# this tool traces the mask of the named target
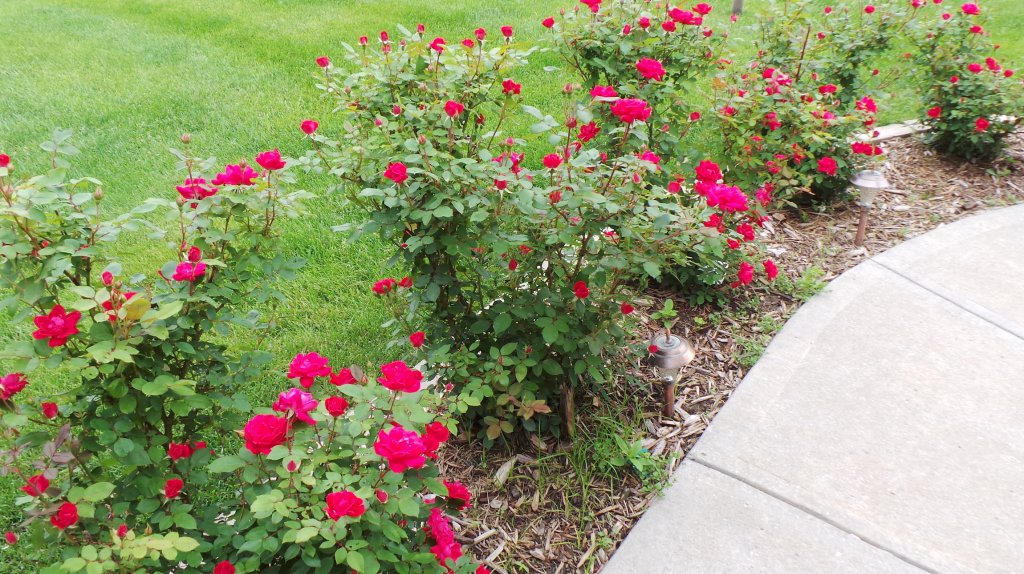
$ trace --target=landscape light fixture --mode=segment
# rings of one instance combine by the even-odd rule
[[[695,351],[693,346],[687,339],[671,334],[668,328],[657,334],[651,339],[650,345],[656,346],[657,350],[648,357],[647,363],[657,370],[658,377],[663,387],[664,403],[663,416],[670,417],[674,416],[675,400],[675,388],[682,375],[682,369],[688,365],[695,356]]]
[[[861,247],[864,242],[869,211],[872,204],[879,191],[889,186],[889,182],[881,172],[873,170],[864,170],[855,174],[851,182],[859,190],[859,203],[861,207],[861,211],[858,229],[855,241],[855,246]]]

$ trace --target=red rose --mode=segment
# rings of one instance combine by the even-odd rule
[[[666,73],[660,61],[647,58],[642,58],[637,62],[636,67],[639,73],[644,77],[649,79],[653,79],[657,81],[661,81]]]
[[[380,489],[377,489],[375,494],[377,499],[382,503],[386,503],[388,499],[388,493]]]
[[[272,151],[266,151],[256,156],[256,162],[263,168],[271,171],[283,169],[285,166],[285,162],[281,160],[281,156],[277,148]]]
[[[380,34],[380,38],[381,42],[385,42],[385,43],[389,41],[389,37],[387,32],[383,30]]]
[[[475,38],[480,41],[482,42],[486,37],[486,32],[484,28],[478,28],[475,32]]]
[[[398,283],[392,278],[386,278],[375,283],[371,290],[378,295],[382,295],[386,294],[392,290]]]
[[[965,3],[961,8],[962,12],[967,15],[980,15],[980,9],[978,5],[973,3]]]
[[[972,33],[977,34],[982,34],[984,31],[982,27],[978,25],[976,25],[971,27],[969,31]]]
[[[498,190],[503,190],[507,188],[508,182],[505,180],[495,180],[495,185]]]
[[[383,177],[391,180],[397,184],[401,184],[408,179],[407,168],[404,164],[400,162],[389,164],[386,170],[383,174]]]
[[[317,130],[319,123],[313,120],[306,120],[301,123],[300,127],[302,131],[308,135],[313,134]]]
[[[331,375],[331,369],[328,365],[329,359],[325,357],[321,357],[318,353],[314,352],[306,354],[298,353],[289,366],[288,378],[298,378],[300,385],[308,389],[313,385],[315,377],[326,377]]]
[[[454,500],[460,501],[463,503],[458,506],[458,510],[463,510],[469,508],[472,496],[468,489],[459,482],[458,481],[451,483],[447,481],[443,481],[443,484],[448,488],[448,498]]]
[[[16,394],[20,392],[27,386],[28,381],[22,373],[11,373],[0,379],[0,399],[5,401]]]
[[[287,417],[293,415],[299,420],[311,425],[317,424],[316,421],[309,416],[309,412],[314,411],[320,402],[313,399],[312,395],[297,388],[293,388],[279,394],[278,400],[273,403],[272,408],[274,411],[286,413]],[[328,368],[328,375],[331,373]]]
[[[439,53],[443,52],[446,41],[440,37],[436,37],[430,44],[430,48],[435,51]]]
[[[409,339],[411,343],[414,348],[419,348],[423,345],[425,338],[425,333],[421,331],[420,332],[416,332],[410,335]]]
[[[235,574],[236,568],[229,562],[225,560],[217,564],[214,569],[212,574]]]
[[[980,73],[983,71],[983,67],[980,64],[974,63],[968,65],[968,69],[973,73]]]
[[[368,37],[364,36],[361,36],[358,41],[360,45],[365,46],[368,44]]]
[[[328,58],[326,57],[318,57],[316,60],[317,65],[323,68],[327,68],[329,66],[330,62]]]
[[[445,103],[444,110],[449,117],[454,118],[461,114],[465,109],[463,105],[457,102],[449,100]]]
[[[519,95],[521,91],[521,84],[519,84],[510,79],[507,79],[502,82],[502,92],[505,94],[512,94]]]
[[[51,419],[55,418],[58,414],[58,407],[56,403],[50,402],[42,403],[41,408],[42,413],[47,419]]]
[[[555,22],[556,21],[552,18],[550,17],[543,20],[542,23],[543,26],[550,29],[554,26]]]
[[[184,485],[183,481],[180,479],[170,479],[166,481],[164,493],[165,498],[170,499],[176,498],[180,493]]]
[[[693,8],[694,12],[703,16],[708,14],[712,11],[712,7],[705,3],[699,3]]]
[[[178,444],[174,443],[170,443],[167,450],[169,457],[173,460],[177,460],[185,458],[190,458],[194,451],[194,450],[189,444],[185,443]]]
[[[982,118],[976,119],[976,132],[983,132],[990,126],[990,122]]]
[[[114,277],[110,271],[104,271],[101,276],[102,283],[106,286],[111,286],[114,280]]]
[[[10,164],[10,156],[6,154],[0,154],[0,168],[7,168]]]
[[[838,166],[835,160],[829,157],[825,157],[820,159],[817,163],[817,167],[818,171],[825,173],[830,176],[835,176],[836,171]]]
[[[347,400],[341,397],[333,397],[333,396],[326,399],[324,402],[325,407],[329,414],[334,417],[341,417],[345,412],[349,406]]]
[[[649,345],[648,349],[649,353],[653,354],[658,352],[659,348],[657,345]]]
[[[18,537],[15,533],[11,531],[7,531],[5,534],[5,538],[6,542],[10,545],[14,545],[18,541]]]
[[[50,517],[51,524],[60,530],[63,530],[70,526],[74,525],[78,520],[78,511],[76,505],[69,502],[65,502],[61,506],[56,514]]]
[[[874,13],[876,9],[873,5],[869,5],[864,8],[865,13],[869,14]]]
[[[959,79],[957,76],[952,76],[950,79],[950,83],[953,84],[954,84],[958,83]]]
[[[1015,71],[1008,69],[1004,71],[1004,77],[1006,77],[1008,78],[1013,76]]]
[[[49,481],[44,475],[36,475],[27,479],[27,484],[21,487],[20,489],[29,495],[35,497],[39,497],[49,486]]]
[[[245,425],[244,431],[245,445],[248,450],[254,454],[269,454],[273,447],[283,444],[290,429],[289,419],[267,414],[257,415]]]
[[[408,468],[419,469],[425,464],[425,457],[423,456],[426,451],[423,441],[417,433],[406,430],[400,426],[396,426],[388,432],[380,431],[374,446],[374,451],[388,462],[392,472],[401,473]]]
[[[350,384],[356,384],[357,382],[349,369],[345,368],[340,370],[335,375],[334,373],[330,374],[330,383],[334,385],[339,386]]]
[[[649,118],[652,111],[646,101],[638,99],[620,99],[612,104],[611,109],[612,113],[622,122],[627,123],[631,123],[635,121],[643,121]]]
[[[928,117],[935,119],[939,118],[941,116],[942,108],[940,107],[935,107],[928,110],[927,113]]]
[[[582,281],[579,281],[574,284],[573,288],[575,296],[580,299],[586,299],[590,293],[586,283]]]
[[[624,302],[623,304],[622,302],[620,309],[623,314],[630,314],[634,312],[634,307],[628,303]]]
[[[549,154],[542,159],[544,166],[550,169],[554,169],[560,166],[562,162],[562,158],[557,154]]]
[[[642,29],[646,30],[650,25],[650,19],[646,17],[642,17],[638,20],[638,24]]]
[[[126,524],[122,524],[118,527],[117,532],[117,536],[120,538],[124,538],[128,532],[128,528]]]
[[[587,5],[590,9],[592,13],[597,13],[602,2],[602,0],[580,0],[580,3]]]
[[[337,521],[343,516],[358,517],[362,515],[365,511],[365,502],[350,491],[346,490],[341,492],[333,492],[327,495],[326,499],[327,507],[324,509],[330,518]]]
[[[402,361],[396,361],[380,367],[384,376],[377,379],[384,387],[397,392],[408,392],[410,393],[419,391],[423,375],[420,371],[411,369]]]
[[[517,260],[513,258],[509,261],[508,268],[510,271],[514,271],[518,268],[518,264]]]
[[[55,305],[48,314],[34,317],[34,323],[38,329],[31,334],[36,340],[49,339],[48,346],[52,348],[64,345],[68,337],[80,332],[76,326],[81,317],[81,311],[74,311],[68,314],[61,305]]]
[[[501,26],[501,31],[502,35],[506,38],[511,38],[513,35],[513,27],[511,26],[503,26],[502,28]]]
[[[439,422],[433,422],[426,425],[424,432],[421,436],[426,451],[435,451],[439,448],[440,444],[447,442],[450,437],[450,430]]]
[[[778,270],[776,266],[773,261],[769,260],[765,260],[762,264],[770,280],[774,280],[778,274]]]

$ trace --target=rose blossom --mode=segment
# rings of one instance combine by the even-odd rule
[[[961,8],[962,12],[967,15],[980,15],[980,9],[978,5],[973,3],[965,3]]]
[[[49,486],[49,480],[40,474],[41,475],[36,475],[26,479],[27,484],[19,488],[31,497],[39,497]]]
[[[556,21],[552,18],[550,17],[543,20],[542,23],[543,26],[550,29],[554,26],[555,22]]]
[[[657,60],[646,58],[642,58],[635,64],[638,71],[643,77],[660,81],[662,80],[666,72],[663,67],[661,62]]]
[[[557,154],[549,154],[543,158],[543,165],[549,169],[554,169],[560,166],[562,162],[561,157]]]
[[[237,186],[246,185],[254,185],[253,179],[260,175],[250,167],[238,165],[226,165],[224,172],[217,175],[210,183],[213,185],[232,185]]]
[[[739,284],[743,285],[747,285],[752,281],[753,277],[753,266],[746,262],[743,262],[738,273]],[[733,286],[737,286],[734,282]]]
[[[869,5],[864,8],[864,12],[868,14],[874,13],[876,9],[873,5]]]
[[[588,124],[580,125],[578,137],[581,142],[588,142],[599,134],[601,130],[601,128],[597,126],[595,122],[591,122]]]
[[[472,496],[466,487],[457,481],[450,483],[447,481],[442,481],[448,490],[448,498],[454,500],[460,501],[461,505],[457,506],[458,510],[464,510],[470,508]]]
[[[424,432],[421,436],[426,451],[431,452],[436,451],[442,443],[448,442],[450,435],[450,430],[439,422],[433,422],[426,425]]]
[[[37,340],[48,339],[48,347],[53,348],[64,345],[68,337],[80,333],[77,324],[82,315],[80,311],[73,311],[68,314],[61,305],[55,305],[47,315],[36,316],[33,320],[37,330],[32,333],[33,338]]]
[[[393,278],[386,278],[375,283],[371,290],[375,293],[379,295],[383,295],[389,292],[394,288],[397,283]]]
[[[9,167],[10,163],[10,156],[6,154],[0,154],[0,168],[5,168]]]
[[[217,188],[208,187],[205,179],[201,178],[185,178],[184,185],[175,187],[181,197],[187,200],[202,199],[215,195],[217,192]],[[191,207],[195,207],[198,203],[193,203]]]
[[[330,383],[337,386],[358,383],[352,374],[350,369],[345,368],[340,370],[336,374],[332,373],[330,375]]]
[[[301,131],[308,135],[311,135],[317,130],[319,123],[313,120],[304,120],[300,125]]]
[[[587,5],[590,9],[592,13],[597,13],[603,0],[580,0],[580,3]]]
[[[935,107],[928,110],[927,113],[928,117],[935,119],[939,118],[941,116],[942,108],[940,107]]]
[[[265,169],[272,171],[281,169],[285,167],[285,162],[281,161],[281,156],[277,148],[272,151],[268,151],[258,154],[255,159],[258,164]]]
[[[411,345],[415,348],[419,348],[423,345],[425,338],[425,333],[421,331],[420,332],[416,332],[410,335],[409,338]]]
[[[182,262],[178,264],[172,277],[173,281],[188,282],[196,281],[200,276],[204,275],[207,265],[203,263]]]
[[[582,281],[578,281],[573,285],[574,294],[577,298],[582,299],[586,299],[590,293],[588,288],[586,282]]]
[[[11,373],[4,376],[0,381],[0,400],[6,401],[16,394],[20,392],[27,386],[28,382],[27,378],[22,373]]]
[[[519,95],[521,91],[521,84],[515,82],[511,79],[507,79],[502,82],[502,93],[506,94],[510,94]]]
[[[436,37],[430,44],[430,48],[435,51],[439,53],[443,52],[446,41],[440,37]]]
[[[283,444],[290,429],[290,425],[287,418],[267,414],[257,415],[246,424],[244,429],[245,447],[254,454],[269,454],[273,447]]]
[[[777,267],[773,261],[769,260],[765,260],[762,264],[769,279],[769,280],[773,280],[777,277],[778,273]]]
[[[225,560],[217,564],[213,570],[213,574],[236,574],[236,568],[229,561]]]
[[[628,303],[625,302],[621,304],[620,311],[624,314],[630,314],[634,312],[634,307]]]
[[[613,87],[609,86],[596,86],[591,90],[590,95],[595,98],[599,97],[603,97],[610,98],[617,97],[617,94]]]
[[[124,538],[128,532],[128,528],[126,524],[123,523],[118,527],[117,532],[117,536],[120,538]]]
[[[717,163],[707,160],[702,160],[695,169],[697,179],[703,182],[713,183],[721,179],[722,175],[720,168]]]
[[[461,114],[465,109],[463,105],[457,102],[449,100],[445,103],[444,110],[449,117],[454,118]]]
[[[57,513],[50,517],[51,524],[59,530],[63,530],[77,523],[78,519],[78,512],[76,504],[65,502],[60,507]]]
[[[400,162],[394,162],[396,163],[389,164],[386,170],[383,174],[383,177],[391,180],[397,184],[401,184],[408,179],[407,170],[406,166]]]
[[[195,450],[187,443],[173,443],[169,443],[167,450],[168,456],[173,460],[186,459],[191,457]]]
[[[502,35],[506,38],[511,38],[513,35],[513,27],[511,26],[503,26],[500,28]]]
[[[48,419],[53,419],[57,417],[58,413],[58,407],[56,403],[50,402],[45,402],[41,404],[41,411],[44,417]]]
[[[978,118],[975,123],[977,128],[975,128],[977,132],[983,132],[990,126],[990,122],[982,118]]]
[[[345,412],[349,406],[347,400],[341,397],[332,396],[327,398],[324,402],[325,408],[332,417],[341,417]]]
[[[365,505],[364,501],[349,490],[338,492],[332,492],[326,496],[326,501],[327,507],[324,509],[330,518],[338,522],[342,516],[359,517],[365,512]]]
[[[164,494],[165,498],[172,499],[176,498],[180,493],[184,485],[183,480],[175,478],[167,480],[165,485]]]
[[[311,394],[303,391],[297,388],[293,388],[279,394],[278,400],[271,406],[274,411],[287,413],[292,412],[297,419],[314,426],[317,423],[307,414],[318,406],[319,402],[313,399]]]
[[[10,545],[14,545],[18,540],[18,536],[12,531],[8,530],[5,534],[5,538],[6,542]]]
[[[392,472],[401,473],[408,468],[419,469],[425,464],[425,447],[421,438],[417,433],[406,430],[400,426],[395,426],[390,432],[380,431],[377,440],[374,444],[374,449],[376,453],[384,458],[388,463]]]
[[[650,116],[652,111],[646,101],[638,99],[621,99],[611,104],[611,111],[622,123],[629,123],[647,120]]]
[[[381,367],[381,371],[384,376],[377,379],[386,388],[393,391],[413,393],[419,391],[423,375],[420,371],[411,369],[402,361],[395,361]]]
[[[833,158],[825,157],[820,159],[817,163],[817,167],[818,171],[822,172],[830,176],[835,176],[836,171],[838,167],[836,162]]]
[[[307,354],[298,353],[289,366],[289,371],[286,376],[289,378],[298,378],[300,383],[303,387],[308,389],[313,385],[315,377],[328,377],[331,373],[331,369],[327,364],[330,359],[320,356],[317,352],[312,352]]]

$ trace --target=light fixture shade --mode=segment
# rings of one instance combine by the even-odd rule
[[[672,334],[667,339],[663,333],[659,333],[652,338],[649,344],[657,346],[658,350],[647,358],[647,364],[658,369],[660,374],[673,369],[678,370],[689,364],[695,356],[695,350],[690,341]]]
[[[858,188],[859,194],[859,203],[863,206],[871,206],[879,191],[889,186],[889,183],[883,173],[873,170],[865,170],[859,172],[851,179],[851,183]]]

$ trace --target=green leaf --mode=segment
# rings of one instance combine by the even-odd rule
[[[448,489],[442,482],[437,480],[433,478],[425,478],[424,482],[428,489],[433,493],[437,495],[444,496],[448,496]]]
[[[308,541],[319,532],[319,528],[310,526],[301,529],[296,533],[295,540],[295,544],[300,544]]]
[[[506,313],[503,313],[496,318],[494,322],[494,332],[498,334],[502,333],[510,327],[512,323],[512,316]]]
[[[403,498],[399,500],[399,508],[402,513],[408,516],[416,517],[419,516],[420,508],[419,504],[413,498]]]
[[[112,483],[106,482],[94,483],[86,489],[83,496],[84,499],[93,502],[98,502],[108,497],[116,487]]]
[[[362,555],[358,552],[349,552],[346,558],[348,565],[358,572],[364,572],[364,560]]]
[[[246,464],[247,463],[237,456],[224,456],[211,462],[207,469],[211,472],[220,473],[232,472]]]
[[[545,343],[550,344],[554,343],[558,337],[558,332],[557,328],[552,325],[543,328],[542,333],[543,338]]]
[[[69,572],[76,572],[80,570],[86,566],[86,562],[83,558],[79,557],[73,557],[68,559],[63,563],[62,567]]]

